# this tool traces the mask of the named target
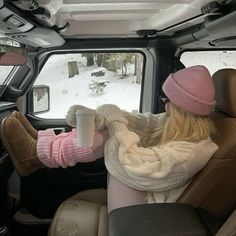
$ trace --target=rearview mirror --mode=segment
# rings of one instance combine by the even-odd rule
[[[27,61],[28,51],[24,48],[16,47],[5,45],[0,45],[0,65],[14,66],[25,65]]]

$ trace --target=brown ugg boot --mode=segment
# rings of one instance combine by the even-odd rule
[[[8,152],[11,158],[16,169],[21,176],[26,176],[36,171],[41,168],[45,167],[39,160],[37,156],[37,152],[36,148],[37,144],[37,140],[33,139],[22,125],[19,120],[14,117],[10,116],[11,117],[4,118],[1,123],[1,137],[2,141]]]
[[[17,111],[13,111],[12,114],[12,116],[19,120],[28,133],[35,139],[37,139],[38,135],[38,133],[36,129],[32,126],[23,113]]]

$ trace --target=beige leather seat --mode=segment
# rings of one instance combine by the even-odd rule
[[[212,115],[220,134],[217,138],[216,141],[220,148],[215,154],[204,169],[196,176],[186,190],[179,199],[178,202],[188,203],[196,207],[200,207],[205,209],[213,216],[219,219],[225,220],[234,209],[236,201],[236,70],[232,69],[224,69],[217,72],[213,75],[216,87],[216,99],[217,103],[216,112]],[[107,235],[106,226],[107,222],[106,207],[106,190],[89,190],[80,193],[65,201],[59,208],[55,216],[49,232],[49,236],[65,236],[69,235],[92,236],[103,236]]]
[[[236,234],[236,209],[230,216],[220,229],[217,233],[216,236],[235,236]]]
[[[67,236],[71,235],[76,236],[107,236],[107,209],[106,205],[107,201],[107,191],[104,189],[93,189],[80,192],[63,202],[58,209],[54,217],[51,225],[49,231],[48,236]]]

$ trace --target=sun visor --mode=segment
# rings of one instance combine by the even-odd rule
[[[57,32],[52,29],[40,27],[36,27],[31,30],[27,32],[23,33],[9,34],[8,35],[15,40],[24,44],[33,46],[34,47],[40,47],[44,48],[62,46],[65,42],[65,41]]]

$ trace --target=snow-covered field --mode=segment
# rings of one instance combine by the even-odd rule
[[[141,85],[134,82],[135,78],[133,75],[133,66],[129,66],[128,71],[129,76],[122,80],[120,72],[116,73],[109,71],[104,68],[98,68],[97,66],[87,67],[86,64],[86,57],[83,57],[79,54],[70,54],[68,55],[57,55],[50,57],[48,61],[37,79],[36,84],[39,85],[48,85],[50,88],[50,111],[47,113],[38,115],[41,117],[48,118],[64,118],[69,107],[75,104],[80,104],[92,108],[96,108],[101,105],[109,103],[118,105],[119,107],[128,111],[138,110],[139,109]],[[89,89],[89,85],[93,80],[98,81],[109,81],[102,94],[96,94]],[[68,61],[78,61],[79,74],[69,79],[68,73]],[[101,69],[105,71],[105,75],[100,77],[91,76],[91,73]]]
[[[181,60],[183,64],[187,67],[194,65],[205,65],[208,69],[211,75],[212,75],[218,70],[224,68],[235,68],[236,70],[236,51],[211,51],[203,52],[205,51],[201,51],[199,52],[186,52],[181,56]]]

